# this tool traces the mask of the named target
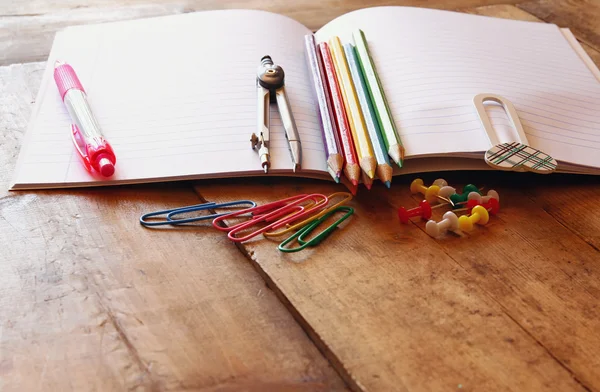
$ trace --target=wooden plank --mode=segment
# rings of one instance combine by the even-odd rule
[[[584,42],[596,50],[600,52],[600,25],[594,16],[600,15],[600,2],[591,0],[539,0],[519,4],[518,7],[534,15],[545,22],[554,23],[562,27],[566,27],[570,28],[580,41]]]
[[[44,65],[36,63],[0,68],[0,149],[0,236],[3,240],[0,261],[0,388],[4,391],[49,390],[154,390],[257,391],[269,390],[310,391],[346,390],[343,382],[294,320],[236,248],[208,227],[174,230],[153,230],[142,228],[137,220],[142,213],[167,207],[193,204],[199,201],[188,184],[82,190],[6,193],[8,182]]]
[[[288,16],[312,29],[316,29],[338,16],[366,6],[375,6],[392,5],[389,0],[370,0],[367,5],[364,1],[353,0],[345,2],[308,0],[291,2],[287,1],[243,0],[209,0],[200,2],[192,0],[96,0],[87,1],[81,0],[52,0],[16,1],[0,0],[0,65],[46,60],[50,50],[55,33],[62,28],[71,25],[106,22],[206,10],[235,8],[262,9]],[[506,3],[513,3],[519,0],[436,0],[425,3],[419,0],[403,0],[392,4],[450,9],[478,6],[483,4]]]
[[[400,205],[413,206],[417,204],[407,193],[408,182],[398,180],[390,193],[379,186],[370,193],[363,192],[352,204],[357,213],[344,227],[316,249],[290,255],[281,254],[273,241],[257,240],[243,245],[252,261],[283,300],[297,315],[299,321],[355,390],[504,390],[584,390],[583,386],[573,379],[570,372],[532,334],[527,325],[514,320],[509,304],[502,303],[474,269],[505,261],[503,257],[487,254],[482,258],[473,250],[495,240],[506,227],[495,223],[495,231],[476,240],[465,239],[449,243],[471,251],[469,256],[462,256],[465,261],[478,260],[478,265],[470,267],[413,225],[402,227],[397,222],[395,208]],[[223,181],[216,185],[200,184],[196,190],[210,201],[247,197],[263,203],[299,193],[330,192],[342,189],[330,184],[320,184],[309,181],[261,180],[259,186],[238,181]],[[499,246],[503,249],[514,246],[515,238],[508,236]],[[534,327],[551,329],[552,324],[542,321]],[[524,250],[526,255],[540,257],[532,247]],[[519,269],[503,272],[510,281],[511,274],[520,274]],[[521,297],[504,293],[517,303]],[[530,309],[523,304],[524,314]]]
[[[449,178],[456,183],[472,175],[473,180],[498,189],[504,200],[501,214],[489,225],[461,238],[450,236],[442,240],[434,240],[425,235],[423,222],[403,227],[397,224],[394,210],[401,205],[417,206],[417,199],[408,195],[409,179],[396,179],[391,192],[377,186],[371,193],[362,192],[352,204],[357,212],[349,223],[318,248],[294,255],[281,254],[271,240],[255,240],[243,245],[251,260],[351,386],[357,390],[441,390],[452,389],[511,390],[594,390],[600,388],[599,361],[595,353],[600,349],[600,339],[596,333],[600,325],[596,305],[600,296],[596,213],[598,196],[597,181],[590,180],[573,192],[560,192],[562,181],[545,192],[549,178],[484,173],[477,174],[462,173]],[[321,192],[326,194],[343,188],[332,185],[290,180],[262,180],[259,185],[230,180],[214,185],[200,182],[196,190],[209,200],[244,197],[263,203],[298,193]],[[536,20],[513,6],[476,9],[474,13],[528,20]],[[585,198],[586,203],[576,203],[577,195]],[[574,224],[564,227],[565,219]],[[438,221],[443,211],[436,211]],[[435,177],[426,176],[426,183]]]

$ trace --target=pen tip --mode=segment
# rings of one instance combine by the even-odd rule
[[[389,190],[391,187],[391,182],[389,181],[385,181],[385,185]]]

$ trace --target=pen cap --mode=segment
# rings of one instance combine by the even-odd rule
[[[54,78],[59,91],[60,95],[63,100],[66,93],[71,89],[78,89],[85,93],[85,91],[73,68],[70,65],[57,62],[55,65],[54,74]]]

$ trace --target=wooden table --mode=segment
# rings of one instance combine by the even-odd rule
[[[48,54],[54,31],[63,25],[132,18],[223,7],[263,8],[288,15],[314,28],[354,8],[393,3],[388,1],[260,1],[108,0],[0,1],[0,130],[0,391],[58,390],[341,391],[585,391],[600,390],[600,234],[600,185],[596,177],[461,173],[446,177],[453,184],[477,183],[499,191],[504,207],[491,224],[462,238],[451,236],[438,242],[425,235],[423,222],[400,227],[394,214],[398,206],[417,205],[407,188],[413,176],[395,179],[391,191],[378,186],[351,201],[356,210],[351,222],[324,245],[302,254],[284,255],[268,239],[237,246],[209,227],[173,230],[146,230],[136,221],[143,212],[199,202],[249,198],[261,203],[301,192],[333,192],[342,188],[321,182],[265,179],[210,181],[83,190],[10,193],[7,189],[45,65],[42,61]],[[397,3],[443,8],[500,17],[551,22],[571,28],[595,61],[600,64],[600,7],[597,2],[544,0],[510,6],[485,0],[413,1]],[[427,183],[438,176],[423,176]]]

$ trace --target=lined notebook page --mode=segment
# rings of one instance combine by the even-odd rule
[[[91,180],[98,184],[101,179],[91,177],[79,161],[70,138],[70,118],[61,101],[52,77],[54,59],[60,59],[73,65],[87,92],[90,104],[117,156],[116,172],[113,181],[132,182],[207,176],[215,177],[263,173],[257,152],[251,149],[250,137],[257,127],[256,71],[262,56],[268,54],[286,71],[286,88],[301,138],[303,149],[302,170],[326,173],[323,143],[304,58],[303,37],[310,31],[298,23],[285,17],[258,11],[212,11],[207,12],[68,29],[57,36],[41,88],[36,115],[24,143],[18,168],[17,184],[38,184],[83,185]],[[285,171],[291,173],[291,161],[284,132],[276,106],[271,106],[271,138],[272,172]]]
[[[336,19],[317,32],[317,38],[322,41],[335,34],[350,43],[352,29],[361,28],[365,33],[396,122],[409,158],[446,153],[464,154],[485,151],[490,146],[472,103],[472,98],[478,93],[494,93],[509,99],[515,106],[531,145],[541,149],[560,161],[581,165],[600,166],[600,84],[582,61],[555,25],[490,18],[466,14],[406,7],[380,7],[352,12]],[[515,140],[505,112],[491,109],[490,115],[501,140]]]

